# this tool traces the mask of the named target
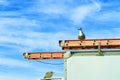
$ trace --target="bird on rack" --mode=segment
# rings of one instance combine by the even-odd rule
[[[48,79],[52,80],[50,79],[53,75],[53,71],[49,71],[45,73],[44,79],[50,80]]]
[[[78,39],[80,40],[84,40],[85,39],[85,35],[82,30],[82,28],[77,29],[79,30]]]

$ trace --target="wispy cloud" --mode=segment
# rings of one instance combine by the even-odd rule
[[[120,11],[119,13],[116,9],[115,11],[108,11],[104,13],[99,16],[98,16],[96,20],[100,21],[101,22],[120,22],[119,18],[120,20]]]
[[[47,17],[48,15],[52,17],[51,18],[52,20],[53,16],[57,16],[53,18],[58,18],[62,17],[61,18],[63,17],[67,19],[68,20],[69,20],[73,21],[73,25],[74,24],[80,25],[84,19],[86,19],[87,16],[90,16],[90,14],[94,14],[96,12],[101,10],[101,6],[99,2],[95,0],[87,1],[89,0],[84,1],[80,1],[77,3],[81,3],[80,4],[84,2],[87,4],[77,5],[76,6],[76,7],[71,6],[70,4],[72,4],[75,2],[71,0],[72,1],[57,1],[59,2],[51,0],[46,2],[44,1],[39,1],[31,8],[33,9],[28,9],[29,12],[37,12],[39,14],[45,14]],[[91,3],[88,3],[89,2]]]
[[[39,79],[33,76],[29,77],[31,76],[27,76],[25,75],[23,76],[15,74],[10,74],[4,73],[6,74],[0,74],[0,79],[3,80],[17,80],[15,79],[20,80],[34,80],[32,79],[36,80],[40,80],[40,77]]]
[[[31,27],[32,26],[33,27],[37,25],[34,20],[30,20],[25,18],[0,18],[1,22],[0,24],[2,28],[2,26],[5,27],[11,27],[9,26],[16,28],[20,27],[23,28],[22,26],[27,27]]]
[[[33,67],[30,63],[23,61],[15,59],[9,58],[2,58],[1,56],[0,61],[0,65],[8,66],[15,67],[28,67],[26,68],[30,67],[28,68]]]
[[[22,15],[23,14],[17,11],[0,11],[0,18],[3,18],[1,19],[6,18],[10,18],[21,17]]]
[[[26,80],[24,79],[29,79],[29,76],[31,76],[31,79],[30,80],[33,78],[36,79],[40,78],[39,79],[43,77],[45,73],[46,72],[52,70],[55,72],[54,76],[63,76],[62,72],[61,74],[61,69],[58,68],[58,66],[48,65],[48,64],[39,63],[35,61],[31,63],[29,61],[25,61],[17,59],[10,58],[4,57],[0,57],[0,61],[1,69],[2,67],[3,65],[4,69],[2,69],[1,70],[0,75],[0,79],[2,79],[7,80],[9,77],[9,80],[15,80],[17,78],[21,77],[20,79]],[[57,61],[51,61],[53,60],[49,61],[49,63],[60,63]],[[28,71],[31,72],[33,73],[28,73]],[[8,72],[8,69],[12,69],[10,70]],[[60,66],[63,67],[63,66],[64,65]],[[14,77],[11,76],[14,75]],[[47,61],[42,61],[45,62]],[[35,75],[34,77],[32,76]],[[49,66],[49,69],[48,67]],[[5,77],[6,76],[8,77]]]
[[[86,18],[86,17],[90,16],[90,15],[95,13],[99,11],[101,9],[101,5],[97,2],[98,1],[92,0],[92,5],[91,3],[89,4],[84,5],[80,6],[77,7],[72,9],[69,14],[70,14],[69,18],[70,16],[70,20],[72,20],[74,24],[81,25],[79,24],[83,24],[82,23]]]
[[[62,40],[67,39],[77,39],[77,31],[76,27],[81,26],[83,27],[87,38],[111,38],[119,37],[120,35],[119,29],[119,25],[118,25],[120,21],[119,18],[120,18],[119,14],[120,14],[119,0],[112,1],[106,0],[108,1],[102,0],[58,0],[60,1],[54,0],[31,0],[27,1],[23,0],[0,0],[0,7],[1,5],[0,12],[0,45],[1,49],[3,49],[0,53],[0,65],[10,67],[17,68],[20,72],[19,68],[25,69],[29,68],[33,70],[33,72],[37,73],[37,76],[43,77],[44,73],[49,70],[54,69],[56,73],[55,76],[62,76],[57,74],[58,73],[62,72],[63,68],[50,66],[43,64],[30,61],[27,62],[21,59],[21,57],[23,58],[22,54],[23,52],[36,51],[60,51],[61,49],[59,46],[58,41],[62,39]],[[5,80],[33,80],[33,78],[37,80],[38,79],[39,80],[38,77],[30,77],[25,75],[20,73],[27,73],[27,70],[15,75],[15,72],[7,74],[5,73],[0,73],[0,79]],[[15,59],[13,55],[17,55],[18,59]],[[109,27],[103,27],[105,26],[111,26]],[[9,57],[8,55],[6,56],[5,54],[9,54]],[[55,61],[58,62],[62,62],[60,61]],[[33,74],[31,73],[28,72],[29,74]],[[12,70],[7,70],[10,71]]]
[[[61,49],[59,47],[58,41],[62,38],[63,39],[65,39],[67,35],[72,35],[68,37],[70,39],[71,37],[71,40],[74,35],[66,33],[61,32],[55,33],[46,33],[34,32],[30,31],[26,33],[25,31],[18,32],[14,31],[16,32],[11,32],[10,34],[6,34],[4,33],[3,37],[1,34],[1,37],[0,42],[2,46],[7,46],[11,47],[10,46],[12,47],[12,45],[8,43],[12,43],[14,44],[13,47],[14,48],[16,47],[17,50],[25,50],[27,47],[30,51],[30,49],[34,49],[33,50],[37,48],[47,50],[51,50],[49,49],[53,50],[57,50]],[[5,44],[6,42],[7,44],[7,45]],[[20,47],[21,44],[21,49]]]
[[[101,9],[101,5],[99,0],[91,0],[94,6],[95,6],[94,9],[95,7],[97,11],[100,11]]]
[[[64,8],[65,10],[65,5],[60,3],[65,1],[58,1],[50,0],[46,1],[40,0],[41,1],[38,0],[31,8],[33,9],[29,9],[27,10],[31,12],[42,13],[48,15],[59,15],[64,13],[65,12]]]
[[[75,35],[69,32],[71,31],[59,31],[55,33],[49,32],[42,32],[38,31],[43,29],[41,28],[49,27],[49,30],[53,28],[55,28],[57,29],[56,25],[52,25],[51,23],[55,23],[56,24],[54,20],[49,23],[48,22],[49,19],[52,20],[47,18],[43,21],[37,21],[40,20],[35,18],[33,19],[27,17],[31,17],[26,15],[25,16],[26,12],[19,15],[19,11],[17,12],[8,12],[8,13],[4,11],[4,13],[6,13],[8,16],[4,16],[6,15],[2,14],[0,20],[1,21],[0,26],[1,26],[0,29],[1,36],[0,37],[1,38],[0,42],[2,46],[9,46],[20,49],[18,50],[35,49],[37,48],[46,50],[47,49],[55,50],[59,50],[58,41],[60,39],[66,39],[66,35],[67,37],[67,39],[72,39],[74,36]],[[39,15],[40,19],[42,17],[43,19],[46,15],[49,17],[52,15],[58,16],[59,15],[64,16],[65,19],[66,17],[66,21],[72,20],[73,24],[81,25],[85,23],[83,22],[86,20],[97,20],[101,22],[104,22],[108,20],[114,21],[119,18],[119,14],[118,12],[114,12],[110,13],[111,12],[106,12],[100,15],[95,13],[97,12],[97,13],[102,9],[100,1],[93,0],[89,1],[85,0],[87,4],[80,5],[76,5],[75,7],[69,5],[73,2],[72,1],[65,5],[66,2],[63,1],[62,3],[55,3],[54,1],[50,1],[50,3],[43,1],[38,2],[31,6],[32,9],[26,9],[28,15],[29,11],[31,13],[45,14],[42,16]],[[18,16],[14,17],[15,18],[7,17],[17,15],[14,13],[18,13]],[[59,27],[59,29],[64,27],[69,28],[64,25],[63,27]],[[41,22],[45,23],[43,26]],[[38,5],[39,3],[43,5]],[[55,45],[50,45],[54,43]],[[115,15],[116,16],[111,16],[111,15]],[[11,45],[11,43],[13,44],[15,45]],[[72,27],[70,30],[73,29]],[[104,33],[107,34],[107,33],[108,32]],[[50,27],[53,26],[55,27]],[[72,36],[67,36],[70,35]],[[20,46],[22,47],[17,47]],[[50,16],[48,16],[49,14]],[[119,21],[118,19],[117,21]],[[89,2],[91,3],[88,3]],[[11,14],[8,14],[9,13]],[[24,46],[24,49],[23,48]]]
[[[58,14],[63,14],[65,10],[63,9],[65,8],[57,5],[48,5],[50,6],[46,6],[39,8],[37,8],[37,12],[38,11],[42,13],[52,15],[50,14],[54,15],[52,14],[56,15],[54,14],[60,15]]]
[[[70,18],[73,22],[75,24],[81,24],[82,22],[89,13],[91,13],[91,10],[94,8],[90,7],[92,6],[87,5],[78,7],[77,8],[72,10],[70,15],[71,17]]]
[[[0,5],[6,6],[10,4],[9,3],[7,0],[0,0]]]

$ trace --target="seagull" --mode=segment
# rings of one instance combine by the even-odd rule
[[[53,75],[53,71],[49,71],[45,73],[44,79],[49,78],[51,78]]]
[[[85,35],[82,30],[82,28],[77,29],[79,30],[78,39],[80,40],[84,40],[85,39]]]

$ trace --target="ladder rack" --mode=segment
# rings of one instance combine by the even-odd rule
[[[104,48],[108,48],[106,49],[111,48],[120,48],[120,38],[117,39],[93,39],[79,40],[61,40],[59,41],[59,45],[62,49],[63,50],[75,50],[88,49],[97,49],[98,48],[98,44],[100,41],[102,50]]]
[[[26,52],[24,53],[23,54],[24,58],[31,60],[33,60],[34,58],[34,60],[47,59],[62,59],[64,55],[65,52],[27,52],[29,53]]]
[[[80,50],[84,50],[84,51],[88,50],[97,49],[99,52],[98,52],[99,54],[97,55],[101,55],[100,52],[100,49],[111,49],[111,48],[113,49],[120,48],[120,38],[116,39],[93,39],[79,40],[61,40],[59,41],[59,45],[62,49],[63,50],[73,50],[75,51]],[[35,60],[50,59],[62,59],[64,57],[64,53],[67,53],[65,52],[28,52],[28,53],[26,52],[24,53],[23,54],[24,58],[31,60]]]

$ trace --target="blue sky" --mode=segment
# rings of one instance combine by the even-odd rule
[[[77,35],[78,33],[77,28],[82,27],[87,39],[94,38],[94,39],[99,38],[119,38],[120,34],[120,5],[119,0],[0,0],[0,79],[3,80],[38,80],[43,77],[45,72],[51,70],[53,70],[55,73],[54,77],[63,77],[63,65],[51,65],[35,62],[37,61],[30,61],[23,58],[23,52],[31,52],[38,51],[36,52],[45,51],[61,51],[61,49],[58,44],[58,41],[62,39],[62,40],[67,39],[77,39]],[[63,60],[45,60],[45,62],[58,63],[63,63]]]

